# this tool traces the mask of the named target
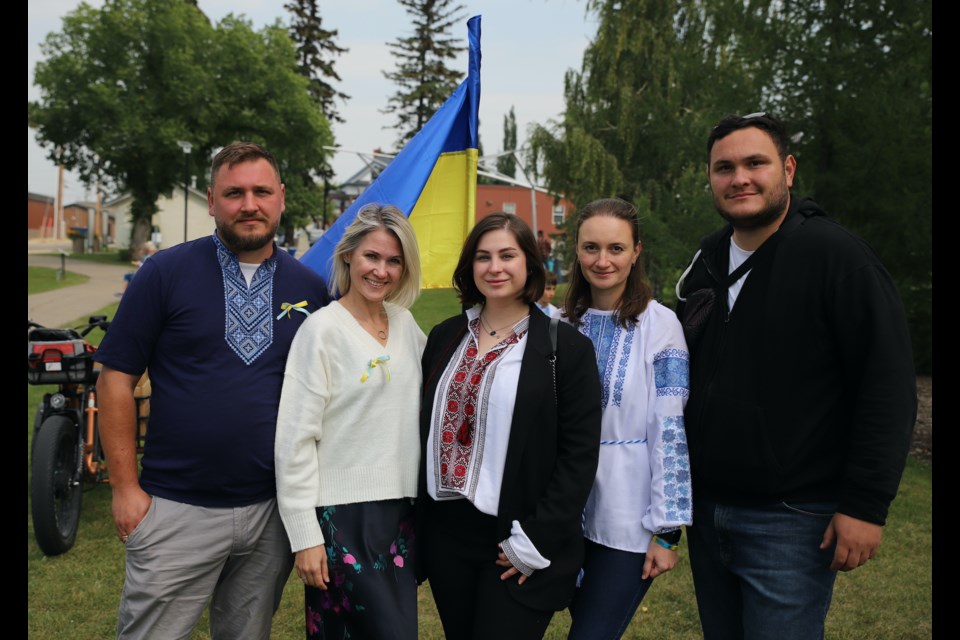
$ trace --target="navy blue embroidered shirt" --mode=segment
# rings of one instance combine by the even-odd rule
[[[278,406],[286,360],[291,341],[308,312],[313,312],[330,302],[326,284],[320,275],[275,246],[273,256],[261,264],[248,288],[235,256],[212,235],[160,251],[142,266],[124,294],[116,315],[94,359],[116,370],[137,375],[148,369],[152,390],[150,411],[140,483],[149,494],[188,504],[210,507],[230,507],[251,504],[275,497],[274,442]]]

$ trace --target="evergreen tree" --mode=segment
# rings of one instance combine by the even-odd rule
[[[288,31],[297,48],[297,61],[301,73],[310,80],[309,93],[320,106],[324,114],[330,122],[344,122],[336,108],[335,100],[348,100],[349,96],[333,87],[329,81],[342,81],[335,70],[333,58],[349,50],[337,45],[334,40],[338,34],[337,30],[323,29],[317,0],[296,0],[283,5],[294,16]]]
[[[461,78],[461,74],[446,67],[447,61],[455,59],[465,48],[457,45],[461,40],[449,35],[450,28],[462,22],[464,5],[454,4],[454,0],[398,0],[413,20],[414,32],[412,36],[398,38],[396,42],[387,43],[396,59],[396,71],[384,72],[384,76],[400,87],[388,100],[388,105],[382,112],[396,115],[396,128],[399,133],[397,147],[401,146],[416,134],[455,90]]]
[[[323,27],[317,0],[295,0],[283,5],[293,16],[288,33],[297,47],[297,63],[301,74],[309,80],[309,92],[329,122],[345,122],[337,110],[336,101],[350,99],[348,95],[334,88],[331,81],[342,81],[334,68],[334,58],[349,50],[339,46],[333,41],[338,34],[338,30],[328,30]],[[307,192],[316,195],[303,205],[314,205],[311,216],[315,222],[328,220],[329,203],[325,193],[329,191],[329,183],[335,174],[326,157],[321,166],[308,168],[296,177]],[[324,183],[324,193],[318,193],[318,181],[314,176]]]
[[[514,108],[512,105],[510,111],[504,117],[504,126],[503,151],[515,151],[517,146],[517,128]],[[516,171],[516,158],[512,155],[505,155],[498,158],[497,163],[497,170],[501,173],[511,177],[515,177]]]

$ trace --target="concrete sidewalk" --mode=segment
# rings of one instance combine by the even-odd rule
[[[84,320],[91,314],[120,299],[119,295],[123,287],[123,274],[134,269],[133,265],[127,266],[119,263],[115,265],[78,260],[73,260],[67,255],[65,261],[66,271],[88,276],[89,280],[84,283],[28,296],[28,319],[48,327],[63,327],[79,319]],[[39,266],[57,269],[61,269],[61,259],[59,255],[41,255],[31,252],[33,244],[28,247],[28,266]],[[59,247],[49,244],[45,249],[54,253],[58,253]]]

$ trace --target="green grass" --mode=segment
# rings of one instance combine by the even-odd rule
[[[72,261],[76,260],[78,261],[93,262],[107,264],[122,264],[127,265],[130,263],[129,250],[121,250],[109,249],[94,253],[82,253],[70,252],[68,256],[67,260]],[[51,253],[39,254],[60,257],[60,253],[49,252]]]
[[[74,285],[81,284],[89,280],[89,276],[78,274],[67,271],[61,279],[59,269],[35,266],[28,266],[28,277],[27,281],[28,287],[28,295],[31,295]]]
[[[910,459],[891,509],[879,554],[863,568],[838,575],[825,636],[833,640],[887,639],[924,640],[932,638],[932,464]],[[123,583],[124,549],[114,536],[108,486],[95,486],[84,493],[77,545],[63,556],[48,558],[42,555],[34,540],[28,505],[28,637],[42,639],[67,636],[92,640],[115,638],[116,612]],[[678,567],[655,581],[624,637],[633,640],[695,640],[701,637],[686,549],[682,548]],[[302,584],[292,573],[274,621],[273,639],[303,638]],[[460,309],[452,290],[427,290],[412,309],[424,331]],[[443,635],[427,583],[419,591],[420,639],[442,639]],[[565,611],[556,614],[545,636],[548,640],[564,639],[570,622]],[[31,436],[34,411],[47,388],[28,386],[28,441]],[[205,617],[193,635],[193,640],[210,639]],[[116,303],[96,312],[113,317]],[[95,343],[100,337],[96,331],[89,336]]]

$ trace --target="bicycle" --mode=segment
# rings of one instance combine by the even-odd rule
[[[28,383],[32,385],[56,385],[56,389],[45,394],[36,411],[31,449],[31,511],[36,542],[46,556],[61,555],[74,546],[77,537],[84,486],[109,483],[108,469],[100,440],[96,386],[100,369],[94,365],[93,356],[97,348],[84,338],[97,327],[106,332],[110,323],[105,316],[92,316],[85,326],[67,329],[50,329],[28,319]],[[136,388],[137,452],[142,452],[149,411],[149,379],[145,373]]]

